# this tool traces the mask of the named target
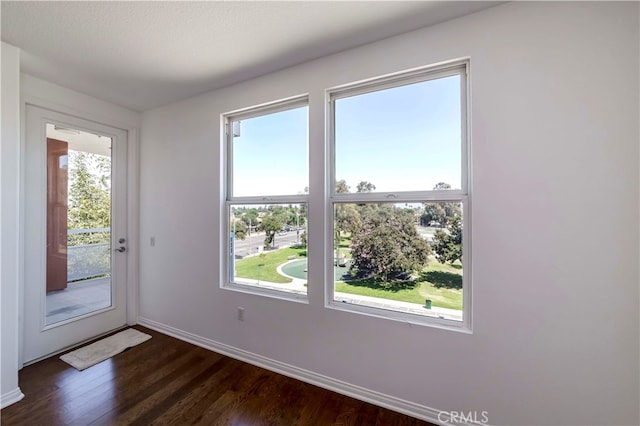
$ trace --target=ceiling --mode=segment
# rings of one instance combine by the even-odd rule
[[[92,1],[70,2],[3,1],[1,5],[2,40],[21,49],[21,68],[23,72],[137,111],[143,111],[327,55],[491,7],[501,2],[465,1],[289,1],[218,1],[200,2]]]

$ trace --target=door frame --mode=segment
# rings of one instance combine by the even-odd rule
[[[20,156],[19,247],[17,247],[20,265],[18,314],[19,344],[18,350],[19,370],[25,365],[24,347],[25,327],[25,269],[27,265],[25,256],[26,214],[26,143],[27,125],[26,114],[27,104],[87,121],[125,131],[127,135],[126,196],[126,221],[127,249],[128,253],[126,265],[126,325],[134,325],[138,322],[139,308],[139,213],[139,117],[134,120],[129,118],[137,114],[136,113],[94,98],[42,81],[23,74],[21,88],[20,135]],[[67,347],[47,356],[51,356],[68,349]],[[80,340],[69,348],[83,341]],[[61,99],[56,101],[50,99]]]

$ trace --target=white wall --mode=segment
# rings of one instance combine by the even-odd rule
[[[488,411],[489,423],[517,425],[639,424],[639,254],[638,3],[508,3],[479,13],[341,53],[144,113],[141,145],[141,321],[209,345],[241,350],[392,397],[439,410]],[[320,260],[311,252],[309,305],[221,290],[218,283],[221,233],[220,113],[306,92],[310,97],[310,139],[313,162],[311,190],[321,188],[324,88],[422,65],[467,56],[471,58],[473,199],[473,331],[471,335],[324,309]],[[236,321],[236,306],[245,306],[245,322]],[[311,205],[311,221],[322,217],[318,205]],[[312,224],[310,239],[321,237],[322,228]],[[149,236],[156,236],[156,247],[149,247]]]
[[[21,91],[22,101],[33,105],[40,106],[56,111],[76,116],[125,130],[138,127],[141,121],[141,114],[123,107],[58,85],[26,74],[21,74]]]
[[[20,135],[20,86],[19,49],[2,42],[1,47],[1,134],[0,157],[0,257],[0,271],[1,347],[0,404],[2,408],[23,398],[18,385],[18,359],[19,339],[18,310],[20,271],[20,259],[18,255],[20,217],[19,219]]]

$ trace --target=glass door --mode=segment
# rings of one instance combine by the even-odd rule
[[[127,136],[125,131],[27,105],[26,172],[25,176],[27,199],[25,203],[25,319],[24,362],[30,362],[79,342],[126,324],[126,166]]]

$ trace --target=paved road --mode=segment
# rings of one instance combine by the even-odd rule
[[[258,253],[258,247],[264,245],[265,233],[258,233],[246,238],[245,240],[235,240],[235,253],[236,257],[244,257],[248,255]],[[275,245],[278,247],[290,246],[300,241],[296,231],[290,231],[283,234],[277,234],[275,237]],[[303,230],[299,230],[300,234],[302,234]]]
[[[258,253],[258,246],[263,246],[265,236],[264,232],[260,232],[247,237],[245,240],[235,240],[235,253],[237,257],[245,257],[248,255]],[[290,231],[283,234],[277,234],[275,240],[275,245],[281,247],[290,246],[300,241],[297,231]],[[431,240],[436,228],[419,227],[419,231],[427,240]],[[301,234],[305,231],[301,229],[299,232]]]

